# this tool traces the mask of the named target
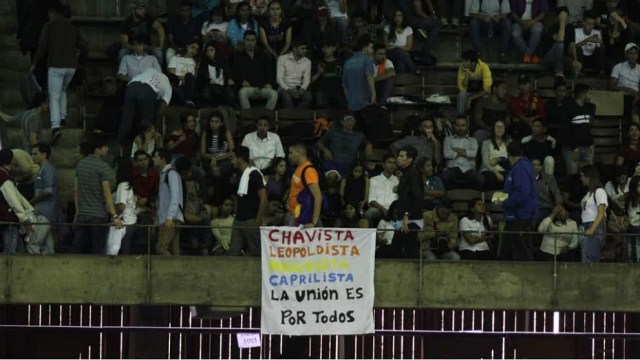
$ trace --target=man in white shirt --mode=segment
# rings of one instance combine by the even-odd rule
[[[270,119],[266,116],[262,116],[257,119],[257,131],[246,134],[241,145],[250,149],[250,159],[258,169],[264,172],[269,166],[272,160],[277,157],[284,157],[285,155],[281,141],[279,136],[273,132],[269,132],[270,126]]]
[[[167,76],[160,72],[154,69],[148,69],[132,79],[127,86],[123,107],[123,115],[118,132],[118,141],[124,154],[128,154],[126,147],[131,146],[131,132],[137,128],[143,128],[147,125],[154,123],[154,117],[158,114],[162,114],[170,102],[172,95],[172,86]],[[134,124],[134,119],[138,120]]]
[[[597,18],[597,14],[593,11],[584,11],[584,17],[583,26],[574,29],[573,33],[567,34],[570,38],[569,43],[569,52],[573,62],[575,74],[579,74],[585,68],[598,74],[604,74],[605,57],[604,48],[604,42],[602,34],[599,29],[595,29]]]
[[[621,91],[625,94],[624,101],[625,117],[631,113],[631,108],[634,101],[637,97],[640,84],[640,68],[637,64],[638,56],[638,45],[634,43],[628,43],[625,47],[625,53],[626,61],[616,64],[611,72],[610,89]]]
[[[397,200],[397,187],[399,182],[398,178],[394,175],[397,165],[396,158],[391,154],[386,154],[383,158],[383,173],[370,179],[368,203],[369,209],[365,212],[364,217],[368,220],[371,227],[376,227],[381,218],[386,218],[390,205]]]
[[[448,190],[458,187],[472,187],[478,190],[482,190],[484,186],[484,176],[476,171],[476,157],[478,150],[478,141],[469,136],[468,126],[468,122],[465,116],[458,116],[455,121],[455,134],[445,137],[443,144],[443,152],[447,167],[442,173],[441,177],[445,185]]]
[[[378,43],[374,45],[374,75],[377,98],[377,104],[381,106],[385,105],[392,92],[395,81],[396,72],[392,61],[387,58],[386,51],[386,46],[382,43]]]
[[[308,89],[310,84],[312,63],[306,56],[308,45],[298,42],[292,46],[292,51],[279,57],[277,61],[277,73],[276,78],[279,89],[279,96],[282,102],[282,108],[288,109],[296,107],[293,102],[297,102],[297,108],[304,109],[310,107],[312,100],[312,96]]]

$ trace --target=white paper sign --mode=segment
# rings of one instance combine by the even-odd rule
[[[239,348],[249,348],[260,347],[261,345],[261,335],[257,333],[236,333],[237,337],[238,345]]]
[[[376,229],[357,229],[319,228],[301,229],[293,227],[262,227],[261,232],[262,256],[262,297],[261,330],[262,334],[307,335],[332,335],[365,334],[374,332],[373,306],[374,294],[374,261]]]

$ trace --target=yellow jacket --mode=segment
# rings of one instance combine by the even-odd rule
[[[467,90],[468,82],[471,80],[482,80],[483,90],[487,93],[491,92],[492,79],[492,75],[489,66],[481,60],[479,58],[474,72],[470,76],[459,67],[457,78],[457,87],[460,92],[466,92]]]

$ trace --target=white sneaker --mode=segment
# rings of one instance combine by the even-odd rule
[[[426,103],[427,102],[443,104],[451,104],[451,100],[450,100],[449,96],[440,94],[433,94],[425,98]]]

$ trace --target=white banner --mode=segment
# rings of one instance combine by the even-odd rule
[[[261,232],[262,256],[262,295],[261,334],[305,335],[345,335],[374,333],[373,303],[374,299],[374,265],[376,229],[357,229],[319,228],[301,229],[294,227],[262,227]]]

